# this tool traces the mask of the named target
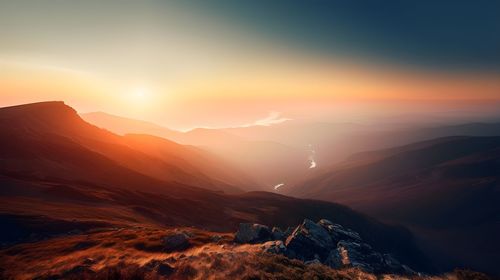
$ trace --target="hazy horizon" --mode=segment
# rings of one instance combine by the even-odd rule
[[[376,7],[357,8],[348,4],[340,5],[318,2],[306,7],[302,2],[265,4],[258,1],[239,6],[223,1],[214,1],[212,6],[199,1],[173,2],[144,1],[140,3],[133,1],[88,1],[79,4],[60,1],[15,1],[2,3],[0,14],[1,34],[0,59],[0,106],[61,99],[83,113],[97,111],[154,122],[167,127],[184,130],[196,127],[220,127],[243,126],[278,116],[282,118],[329,122],[372,122],[376,119],[405,115],[454,115],[462,117],[468,113],[475,120],[492,118],[500,101],[499,56],[491,51],[500,46],[498,35],[494,35],[494,15],[490,9],[459,4],[438,5],[429,10],[426,4],[390,7],[410,17],[423,17],[435,26],[403,20]],[[274,13],[273,8],[286,8],[289,14]],[[466,43],[465,33],[471,36],[477,44]],[[403,28],[412,31],[415,37],[404,36]],[[292,16],[302,9],[309,11],[301,17]],[[332,17],[320,11],[332,11]],[[458,27],[464,34],[455,34]]]

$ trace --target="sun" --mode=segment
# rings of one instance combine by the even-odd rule
[[[143,86],[139,86],[130,90],[128,94],[127,95],[128,102],[135,107],[139,106],[140,107],[148,106],[151,105],[153,97],[153,93],[149,87]]]
[[[141,86],[130,87],[124,96],[125,97],[124,101],[128,110],[136,111],[141,112],[149,109],[153,106],[154,102],[154,94],[150,87],[141,85]]]
[[[132,94],[133,99],[134,99],[137,101],[146,101],[151,96],[151,92],[148,88],[144,87],[138,87],[133,90],[131,96]]]

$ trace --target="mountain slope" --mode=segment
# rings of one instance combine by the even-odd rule
[[[260,187],[255,180],[242,171],[234,167],[229,163],[209,152],[195,146],[181,145],[163,138],[149,135],[139,134],[125,134],[124,141],[131,147],[152,156],[157,157],[167,162],[175,162],[184,161],[195,169],[203,171],[204,174],[208,174],[211,178],[229,185],[236,186],[241,190],[257,189]]]
[[[43,102],[39,103],[4,108],[0,109],[0,125],[6,144],[18,145],[17,141],[28,141],[24,145],[18,146],[18,151],[25,153],[30,152],[39,153],[45,150],[54,150],[48,147],[44,150],[43,145],[54,145],[54,142],[64,142],[66,146],[70,146],[74,149],[86,149],[106,158],[123,167],[163,181],[180,182],[209,189],[233,192],[240,191],[229,182],[219,181],[206,175],[207,171],[195,168],[195,164],[201,167],[204,160],[214,158],[198,150],[171,142],[164,141],[165,148],[161,158],[153,154],[149,154],[141,150],[141,148],[148,149],[147,145],[138,146],[133,144],[130,138],[120,136],[94,126],[87,123],[80,118],[73,109],[61,102]],[[54,159],[51,164],[64,164]],[[35,160],[39,157],[31,158],[24,160]],[[190,158],[190,163],[185,159]],[[8,150],[5,146],[3,149]]]
[[[99,127],[108,129],[113,132],[122,135],[128,134],[133,132],[143,134],[153,135],[168,139],[174,139],[183,133],[182,132],[173,130],[167,128],[150,122],[121,117],[109,114],[102,112],[92,112],[90,113],[86,113],[80,114],[80,117],[86,121],[95,125]]]
[[[465,265],[495,273],[499,272],[493,260],[499,257],[500,242],[496,238],[500,233],[500,184],[500,137],[447,137],[390,149],[359,154],[334,169],[307,180],[303,183],[288,190],[290,194],[300,197],[314,198],[342,203],[386,221],[399,223],[409,227],[422,239],[437,258],[445,265]]]

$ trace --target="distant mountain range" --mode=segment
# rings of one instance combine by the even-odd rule
[[[498,272],[496,262],[500,257],[500,243],[497,238],[500,234],[500,137],[476,137],[456,136],[430,140],[393,148],[356,154],[331,169],[317,174],[297,185],[283,190],[288,194],[298,197],[320,199],[344,204],[388,222],[402,224],[412,229],[427,247],[436,260],[449,267],[463,265],[490,272]],[[453,130],[467,127],[476,129],[478,125],[457,126]]]
[[[58,235],[76,230],[83,231],[93,228],[131,226],[190,226],[214,230],[234,231],[240,222],[254,222],[285,227],[299,224],[305,217],[316,220],[326,218],[344,225],[356,231],[381,252],[390,252],[409,265],[423,271],[433,270],[431,266],[418,249],[411,234],[405,228],[385,225],[372,218],[335,203],[298,199],[265,192],[256,192],[228,194],[239,190],[228,183],[237,180],[227,174],[231,168],[221,170],[211,165],[219,160],[198,149],[155,137],[142,135],[120,136],[86,123],[77,114],[75,110],[61,102],[44,102],[40,103],[0,108],[0,182],[0,221],[4,230],[0,234],[1,244],[9,244]],[[214,168],[217,178],[209,177],[212,172]]]
[[[82,114],[82,118],[95,125],[123,135],[128,134],[149,134],[168,139],[186,145],[194,145],[222,159],[236,168],[244,171],[258,184],[254,184],[245,190],[273,190],[273,186],[285,180],[289,180],[295,177],[299,178],[309,167],[308,152],[305,147],[295,147],[264,138],[254,139],[245,135],[237,135],[230,129],[216,129],[198,128],[185,132],[175,131],[152,123],[125,118],[98,112]],[[259,130],[259,126],[244,128],[250,130]]]
[[[149,134],[169,139],[182,144],[194,145],[207,151],[231,164],[235,168],[243,170],[259,184],[258,190],[273,191],[273,186],[283,183],[285,187],[293,185],[308,177],[324,170],[330,170],[337,164],[354,154],[365,151],[390,148],[415,142],[450,136],[500,136],[500,123],[472,123],[456,125],[436,125],[412,123],[406,125],[402,123],[378,125],[364,125],[353,123],[334,123],[293,120],[269,126],[255,126],[214,129],[200,128],[185,132],[176,131],[151,123],[111,115],[104,113],[89,113],[81,115],[83,119],[99,127],[104,128],[119,134]],[[315,165],[314,169],[309,169],[312,152]]]

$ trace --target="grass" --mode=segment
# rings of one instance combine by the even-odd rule
[[[372,280],[379,279],[402,279],[394,275],[376,276],[353,268],[336,270],[320,264],[305,265],[302,261],[289,259],[283,256],[262,252],[260,245],[234,244],[232,234],[210,232],[192,228],[166,229],[133,227],[94,232],[83,234],[59,237],[34,243],[27,243],[14,246],[0,252],[0,279],[111,279],[234,279],[346,279]],[[172,252],[167,252],[162,249],[162,236],[183,232],[189,236],[190,247]],[[449,274],[432,277],[414,277],[415,280],[435,280],[439,279],[456,280],[475,279],[484,280],[488,279],[485,275],[475,272],[463,270],[458,270]]]

